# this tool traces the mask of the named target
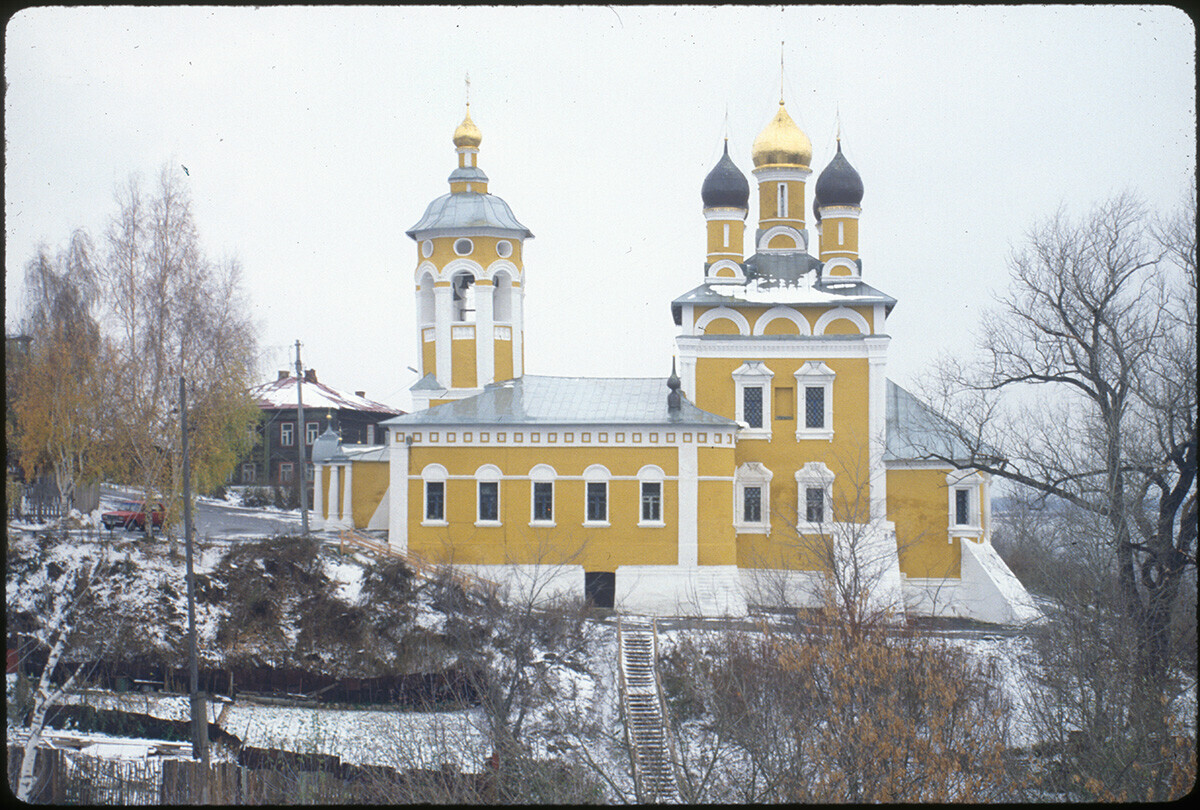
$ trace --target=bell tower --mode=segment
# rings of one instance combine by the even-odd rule
[[[417,242],[416,291],[416,314],[421,380],[411,388],[414,409],[477,394],[486,384],[523,375],[523,248],[533,234],[515,218],[506,202],[488,191],[488,177],[477,164],[482,134],[472,119],[468,102],[465,117],[453,134],[458,166],[449,175],[450,192],[431,202],[421,220],[405,233]]]

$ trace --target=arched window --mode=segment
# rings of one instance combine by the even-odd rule
[[[583,476],[585,484],[585,517],[584,526],[599,527],[606,527],[610,525],[609,518],[608,485],[611,474],[607,468],[602,465],[591,465],[584,472]]]
[[[485,464],[478,468],[475,474],[477,495],[477,505],[476,526],[492,526],[501,525],[500,508],[500,482],[502,475],[499,468],[491,464]]]
[[[446,483],[448,476],[446,468],[439,464],[431,464],[423,468],[421,475],[424,485],[424,507],[422,525],[433,526],[447,526],[446,501]]]
[[[663,470],[655,465],[645,465],[638,472],[640,500],[639,507],[639,526],[646,527],[660,527],[665,525],[664,516],[664,488],[665,474]]]
[[[512,301],[513,289],[511,276],[506,272],[499,272],[494,276],[493,309],[493,320],[497,323],[509,323],[512,319]]]
[[[452,321],[460,323],[473,323],[475,319],[475,277],[468,272],[464,271],[456,274],[452,277]]]
[[[529,476],[531,483],[531,515],[530,526],[551,527],[555,525],[554,500],[554,490],[557,474],[553,467],[545,464],[539,464],[531,469]]]
[[[432,274],[426,273],[421,278],[418,294],[418,310],[419,322],[421,326],[434,325],[436,318],[434,280]]]

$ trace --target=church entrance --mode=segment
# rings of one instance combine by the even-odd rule
[[[610,608],[614,607],[615,593],[615,572],[585,572],[585,598],[596,607]]]

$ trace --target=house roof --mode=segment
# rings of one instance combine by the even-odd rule
[[[302,383],[302,393],[303,403],[306,408],[322,408],[366,412],[391,415],[404,413],[402,410],[350,393],[335,389],[323,383],[306,380]],[[249,393],[262,410],[276,410],[295,409],[297,404],[296,377],[290,376],[274,380],[251,389]]]
[[[524,375],[526,376],[489,385],[477,395],[386,420],[385,426],[404,426],[434,424],[525,424],[645,424],[649,425],[690,424],[720,427],[736,427],[736,421],[701,410],[685,399],[679,412],[670,414],[667,405],[668,387],[666,378],[585,378]]]
[[[686,304],[711,306],[730,305],[774,306],[779,305],[820,305],[845,306],[883,304],[889,312],[896,303],[895,299],[860,281],[849,280],[841,281],[829,279],[814,284],[812,274],[805,274],[793,281],[761,277],[747,279],[746,283],[703,284],[676,298],[671,304],[676,325],[682,325],[682,306]]]
[[[886,384],[886,442],[884,456],[885,461],[932,459],[933,455],[965,461],[972,455],[966,444],[956,437],[957,427],[943,418],[909,392],[889,379]],[[982,449],[990,453],[997,453],[985,444]]]

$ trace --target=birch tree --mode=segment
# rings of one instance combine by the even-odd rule
[[[10,392],[15,420],[20,428],[16,435],[22,466],[29,479],[45,471],[53,474],[60,494],[64,513],[73,506],[76,485],[96,480],[109,467],[111,443],[107,410],[111,406],[108,346],[97,322],[102,292],[91,239],[84,231],[75,231],[66,246],[54,255],[44,245],[27,265],[25,276],[24,331],[33,339],[16,390]]]
[[[34,693],[27,740],[16,792],[17,798],[25,802],[31,802],[37,748],[41,740],[48,713],[76,684],[84,665],[80,663],[61,686],[53,687],[52,678],[62,659],[77,635],[80,618],[86,611],[90,597],[92,581],[100,571],[102,561],[98,559],[87,568],[67,570],[51,584],[47,621],[36,631],[35,638],[40,645],[48,649],[48,656]]]
[[[177,493],[181,490],[181,459],[179,449],[178,376],[185,376],[190,384],[189,403],[193,453],[191,466],[199,492],[221,482],[251,442],[247,427],[257,414],[246,392],[252,379],[257,337],[241,289],[241,269],[235,261],[218,263],[208,259],[201,246],[190,199],[180,174],[165,166],[149,195],[134,178],[116,192],[117,211],[107,231],[107,256],[102,270],[109,296],[108,325],[113,338],[118,398],[122,406],[115,425],[133,479],[149,494],[161,494],[170,515],[178,515]]]

